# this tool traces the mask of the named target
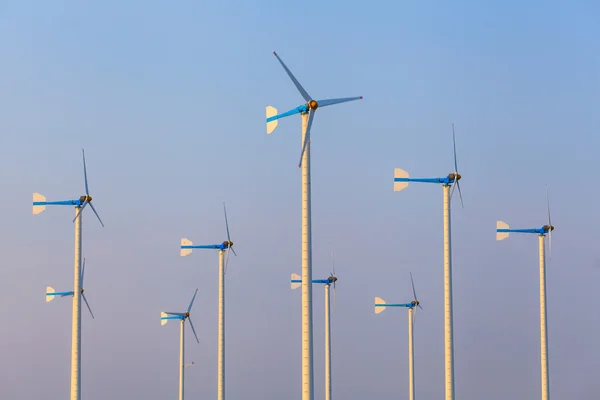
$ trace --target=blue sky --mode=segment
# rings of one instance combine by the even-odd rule
[[[539,287],[536,237],[514,235],[501,243],[494,240],[495,221],[500,218],[515,227],[538,227],[545,223],[545,184],[549,183],[554,226],[553,253],[547,269],[551,393],[554,398],[594,399],[600,388],[597,378],[600,326],[598,321],[600,265],[597,173],[600,90],[600,6],[594,1],[419,2],[410,1],[295,3],[256,0],[252,2],[135,1],[88,4],[73,1],[5,2],[0,6],[0,139],[0,177],[2,182],[0,239],[0,399],[65,398],[69,392],[71,308],[68,298],[44,303],[45,286],[69,290],[72,284],[73,210],[59,207],[31,216],[31,192],[45,193],[49,200],[73,198],[84,193],[80,151],[86,149],[91,195],[107,227],[102,229],[87,211],[84,218],[85,290],[97,319],[83,313],[83,395],[87,400],[174,397],[177,389],[178,334],[176,325],[159,326],[160,310],[185,308],[195,288],[199,288],[193,316],[201,344],[188,340],[188,359],[197,363],[187,371],[186,390],[189,397],[216,397],[217,253],[198,251],[183,259],[178,255],[180,237],[211,244],[225,239],[221,202],[226,201],[238,257],[231,260],[227,276],[227,397],[300,399],[300,293],[289,291],[289,273],[300,272],[300,117],[283,119],[273,135],[265,135],[264,106],[271,104],[283,111],[301,105],[302,99],[271,52],[275,49],[314,98],[365,96],[363,101],[323,109],[316,116],[312,131],[313,257],[315,279],[328,276],[334,250],[338,277],[337,311],[332,317],[334,396],[343,399],[396,398],[408,392],[407,323],[404,309],[373,314],[374,295],[396,303],[410,300],[409,270],[413,273],[423,307],[415,326],[416,388],[419,399],[439,399],[443,392],[442,192],[437,185],[412,185],[400,194],[392,191],[393,168],[400,167],[419,177],[444,176],[452,171],[451,122],[455,121],[465,209],[454,206],[453,216],[456,394],[463,400],[539,397]],[[323,290],[315,286],[315,398],[323,397]]]

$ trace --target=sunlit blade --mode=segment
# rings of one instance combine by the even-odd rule
[[[334,277],[335,275],[335,265],[334,254],[335,253],[331,252],[332,262],[332,270]]]
[[[306,102],[310,102],[311,98],[304,88],[301,85],[292,73],[277,54],[278,53],[274,52],[273,53],[277,58],[280,63],[287,73],[299,91]]]
[[[363,99],[362,95],[357,97],[340,98],[332,99],[318,100],[317,102],[319,107],[323,107],[336,104],[357,100]]]
[[[197,343],[199,343],[199,340],[194,327],[192,322],[191,317],[189,317],[187,318],[190,324],[190,326],[196,339]]]
[[[73,219],[73,223],[75,222],[80,215],[83,210],[87,205],[89,203],[87,199],[84,202],[83,206],[81,207],[76,215],[77,216]]]
[[[82,297],[93,319],[94,318],[95,318],[93,314],[89,304],[85,295],[85,294],[82,293]]]
[[[224,212],[225,220],[226,224],[226,228],[227,238],[229,242],[231,242],[230,238],[230,234],[228,224],[227,214],[226,209],[225,202],[223,202]]]
[[[299,167],[301,167],[303,158],[308,144],[309,144],[310,140],[310,135],[311,127],[313,120],[314,116],[314,112],[315,111],[311,110],[309,116],[309,118],[307,126],[306,133],[302,150],[300,158]]]
[[[409,272],[410,274],[411,283],[414,299],[415,301],[419,300],[417,298],[416,292],[412,275],[412,272]]]
[[[85,264],[85,257],[83,260],[81,273],[80,280],[80,285],[82,288],[84,280]]]
[[[188,314],[190,312],[193,305],[194,301],[195,300],[198,289],[197,288],[190,303],[187,310]]]
[[[102,226],[103,228],[104,226],[104,225],[95,208],[93,205],[93,204],[90,203],[90,206],[97,217]]]
[[[87,175],[86,166],[84,149],[82,149],[83,160],[84,174],[85,191],[86,195],[90,196],[89,195],[89,191],[88,186]]]

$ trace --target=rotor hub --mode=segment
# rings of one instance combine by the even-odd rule
[[[232,247],[234,243],[230,241],[224,241],[222,244],[224,248],[228,248]]]
[[[549,232],[553,230],[554,230],[554,226],[550,225],[544,225],[543,228],[545,232]]]
[[[332,283],[333,282],[335,282],[339,279],[335,276],[330,276],[328,280]]]
[[[307,104],[308,108],[314,111],[315,110],[318,108],[318,102],[315,100],[310,100]]]
[[[80,202],[82,202],[82,203],[86,201],[86,199],[89,203],[90,202],[92,201],[92,197],[88,195],[82,195],[84,196],[80,196]]]
[[[450,173],[448,176],[449,180],[456,181],[460,180],[461,179],[461,175],[457,172],[455,173]]]
[[[189,312],[186,312],[185,314],[185,318],[188,318],[190,316]]]

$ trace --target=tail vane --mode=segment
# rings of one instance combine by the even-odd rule
[[[509,236],[509,232],[505,231],[509,229],[509,225],[506,223],[502,221],[497,221],[497,225],[496,240],[502,240],[508,237]]]
[[[46,204],[46,197],[41,194],[37,193],[33,193],[33,206],[32,211],[33,215],[36,215],[44,211],[46,207],[45,202]]]
[[[193,250],[190,248],[181,248],[180,251],[180,256],[186,256],[192,253]],[[185,246],[191,246],[194,244],[190,240],[186,238],[183,238],[182,237],[180,246],[182,247]]]
[[[383,299],[379,297],[375,297],[375,313],[378,314],[384,311],[386,302]]]
[[[48,286],[46,290],[46,302],[48,302],[52,301],[55,297],[54,292],[55,294],[55,289],[49,286]]]
[[[299,288],[301,285],[301,276],[295,273],[292,273],[291,276],[291,283],[290,285],[292,290]]]
[[[405,189],[409,184],[408,180],[409,176],[409,174],[405,171],[404,170],[399,168],[395,168],[394,171],[394,191],[397,192]],[[403,179],[400,181],[396,181],[396,179]]]
[[[267,129],[267,134],[270,134],[277,128],[278,124],[278,119],[273,119],[275,120],[268,121],[267,124],[266,123]],[[278,111],[277,109],[271,106],[267,106],[266,109],[266,118],[268,119],[277,115]]]
[[[161,326],[165,325],[168,321],[168,316],[165,312],[161,312]]]

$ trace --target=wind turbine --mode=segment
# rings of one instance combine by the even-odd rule
[[[324,284],[325,290],[325,400],[331,400],[332,398],[331,358],[330,311],[330,286],[333,285],[334,291],[334,308],[336,303],[336,296],[335,283],[338,279],[335,275],[335,271],[333,271],[327,279],[318,279],[312,280],[312,284]],[[301,276],[292,272],[291,277],[291,288],[292,290],[296,289],[302,285]]]
[[[414,351],[413,338],[414,324],[416,316],[416,307],[423,309],[417,298],[413,280],[412,273],[410,274],[413,293],[413,299],[410,303],[398,304],[388,304],[382,299],[378,297],[375,297],[375,313],[378,314],[385,310],[386,307],[404,307],[408,308],[408,320],[409,354],[409,400],[415,400],[414,371]]]
[[[218,339],[218,400],[223,400],[225,396],[225,388],[224,384],[225,378],[225,363],[224,356],[225,350],[224,335],[224,319],[225,307],[224,303],[225,281],[225,273],[227,268],[229,256],[229,249],[236,255],[233,249],[234,243],[231,241],[225,204],[223,204],[226,226],[227,240],[220,244],[202,245],[193,245],[192,241],[186,238],[181,238],[181,245],[180,256],[186,256],[192,253],[193,249],[217,249],[219,254],[219,282]],[[225,252],[227,254],[225,259]]]
[[[56,292],[54,288],[48,286],[46,290],[46,303],[51,301],[58,296],[61,297],[70,296],[74,296],[74,291],[64,292]],[[93,319],[94,317],[93,312],[92,312],[84,292],[83,281],[84,281],[85,261],[84,257],[82,267],[80,283],[80,292],[83,299]]]
[[[462,196],[459,183],[461,176],[458,172],[454,128],[454,123],[452,124],[454,159],[454,172],[450,173],[447,177],[435,178],[409,178],[409,173],[397,167],[394,172],[394,191],[400,191],[406,188],[410,182],[434,183],[442,185],[443,191],[443,217],[444,249],[444,277],[445,343],[445,400],[454,400],[454,369],[453,324],[452,285],[451,231],[450,214],[450,205],[451,199],[455,186],[457,186],[462,206]],[[452,186],[452,192],[450,192],[450,186]]]
[[[71,383],[70,400],[81,400],[81,395],[80,391],[81,385],[81,372],[80,368],[81,360],[81,314],[80,301],[82,293],[81,286],[81,260],[82,242],[81,238],[82,234],[82,211],[88,204],[104,228],[104,225],[92,203],[92,197],[89,193],[84,149],[82,149],[84,173],[85,194],[74,200],[54,201],[46,202],[46,197],[38,193],[33,193],[33,215],[38,214],[45,210],[46,206],[52,205],[75,206],[76,215],[73,221],[75,226],[74,276],[73,300],[72,313],[72,345],[71,368]]]
[[[180,320],[180,347],[179,378],[179,400],[184,400],[184,367],[195,364],[185,364],[185,355],[184,351],[185,341],[185,329],[184,325],[187,318],[197,342],[199,343],[191,318],[190,314],[198,289],[196,289],[193,297],[186,311],[182,313],[178,312],[161,312],[161,326],[166,324],[170,320]]]
[[[547,203],[548,223],[540,228],[524,229],[510,229],[509,225],[502,221],[497,221],[496,240],[502,240],[507,238],[510,233],[529,233],[538,235],[539,251],[540,285],[540,324],[541,366],[541,391],[543,400],[549,400],[549,383],[548,385],[549,370],[548,351],[547,344],[548,340],[547,327],[546,285],[545,239],[547,233],[549,235],[550,255],[550,259],[552,252],[552,232],[555,228],[551,223],[549,201],[548,188],[546,185]]]
[[[304,284],[302,290],[302,400],[314,400],[313,349],[312,285],[307,284],[312,281],[311,214],[310,159],[310,138],[311,128],[316,110],[323,107],[345,102],[362,99],[363,96],[322,100],[314,100],[306,91],[276,53],[274,54],[302,96],[306,103],[279,115],[277,109],[271,106],[266,107],[267,134],[272,133],[277,126],[279,118],[300,114],[302,121],[302,148],[299,165],[302,169],[302,216],[301,220],[302,230],[302,256],[302,280]]]

